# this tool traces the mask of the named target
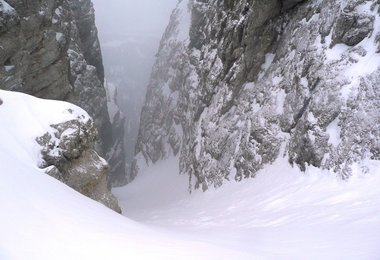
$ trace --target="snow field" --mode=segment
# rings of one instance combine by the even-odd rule
[[[304,174],[296,167],[291,167],[285,158],[279,160],[264,170],[260,171],[256,178],[237,183],[231,182],[216,190],[210,190],[205,193],[196,191],[191,194],[186,193],[188,177],[177,175],[178,171],[176,158],[172,158],[146,169],[130,184],[122,188],[114,189],[125,215],[132,219],[163,231],[185,235],[190,238],[233,249],[250,254],[252,259],[377,259],[380,255],[380,192],[378,188],[380,184],[380,162],[368,161],[360,165],[356,165],[354,176],[347,181],[343,181],[330,172],[311,167]],[[361,170],[364,165],[369,168],[370,174],[362,175]]]
[[[3,101],[0,110],[1,125],[0,130],[0,205],[2,205],[0,217],[0,260],[83,259],[236,259],[377,259],[380,255],[380,162],[366,161],[361,164],[354,165],[354,176],[347,181],[343,181],[330,172],[309,167],[306,173],[300,172],[297,167],[290,167],[285,157],[258,173],[255,179],[245,180],[239,183],[231,182],[216,190],[188,192],[188,176],[178,175],[178,158],[172,158],[141,170],[135,181],[125,187],[113,190],[119,199],[126,218],[87,198],[45,174],[38,168],[39,150],[34,138],[50,130],[49,125],[79,117],[88,121],[88,116],[83,110],[64,102],[40,100],[23,94],[0,91],[0,97]],[[362,174],[364,167],[368,173]]]
[[[89,117],[83,110],[69,103],[37,99],[24,94],[0,91],[0,98],[4,101],[0,108],[0,116],[2,120],[0,130],[0,203],[1,207],[0,222],[0,259],[7,260],[95,259],[232,259],[250,259],[247,255],[238,251],[226,249],[203,242],[154,230],[148,226],[134,222],[110,210],[101,204],[83,196],[65,185],[47,175],[37,167],[39,158],[39,148],[34,138],[50,130],[50,125],[79,117],[86,121]]]

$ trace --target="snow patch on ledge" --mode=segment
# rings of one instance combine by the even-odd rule
[[[338,117],[328,125],[326,129],[326,132],[329,136],[329,143],[333,145],[336,149],[337,148],[339,144],[341,139],[340,137],[340,133],[341,129],[339,125],[339,119]]]
[[[7,13],[15,12],[14,8],[13,8],[4,0],[0,0],[0,11]]]
[[[35,139],[43,135],[48,132],[54,137],[54,130],[50,125],[57,124],[75,119],[78,119],[84,122],[91,120],[89,115],[85,111],[78,107],[67,102],[39,99],[25,94],[0,90],[0,98],[4,101],[0,108],[0,116],[1,120],[0,137],[3,139],[2,146],[12,146],[13,143],[22,145],[22,148],[19,152],[18,158],[23,161],[27,160],[37,165],[40,157],[40,148]]]
[[[180,1],[177,6],[178,11],[179,13],[178,17],[179,21],[177,29],[178,31],[177,40],[180,41],[188,41],[191,25],[191,8],[189,7],[190,1],[188,0],[180,0]]]

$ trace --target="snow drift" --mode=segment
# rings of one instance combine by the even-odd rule
[[[353,175],[349,180],[345,181],[333,172],[311,167],[303,174],[297,167],[291,167],[285,158],[281,158],[271,165],[258,172],[257,178],[237,182],[230,182],[217,189],[212,189],[206,192],[195,191],[191,194],[186,192],[188,185],[188,175],[178,175],[178,158],[171,158],[141,170],[134,181],[125,187],[114,190],[125,215],[137,221],[191,237],[202,241],[219,245],[225,248],[234,248],[250,255],[250,259],[364,259],[372,260],[378,259],[380,252],[380,192],[378,188],[380,184],[380,162],[371,160],[355,165]],[[362,174],[362,167],[368,167],[372,173]]]

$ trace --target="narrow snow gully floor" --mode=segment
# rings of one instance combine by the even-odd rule
[[[197,191],[191,194],[187,193],[188,177],[178,175],[177,160],[173,158],[142,171],[135,181],[125,187],[112,190],[119,200],[125,216],[148,226],[159,232],[243,252],[253,259],[380,259],[380,163],[371,161],[365,163],[372,170],[370,174],[364,175],[357,173],[348,181],[343,181],[328,172],[310,168],[305,174],[290,166],[285,159],[278,161],[258,174],[257,178],[244,181],[240,183],[230,183],[217,190],[211,190],[205,193]]]

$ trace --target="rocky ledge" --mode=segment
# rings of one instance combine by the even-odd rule
[[[107,179],[109,167],[106,161],[98,155],[94,148],[98,134],[92,119],[82,116],[75,119],[57,124],[51,125],[51,131],[47,132],[42,136],[37,138],[37,142],[41,145],[42,149],[41,151],[42,159],[39,167],[46,169],[46,173],[71,187],[86,196],[98,201],[117,212],[121,213],[121,210],[116,199],[107,187]]]

